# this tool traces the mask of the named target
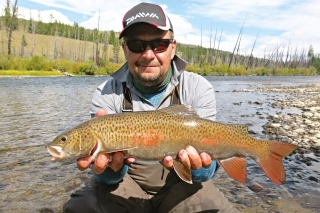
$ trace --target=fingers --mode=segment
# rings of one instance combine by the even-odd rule
[[[202,162],[200,157],[198,153],[195,148],[191,146],[187,146],[186,149],[188,156],[190,162],[191,168],[192,169],[196,170],[201,168],[202,166]]]
[[[122,167],[124,163],[124,154],[121,152],[117,152],[113,153],[112,161],[109,163],[109,167],[114,171],[116,172],[119,171]]]
[[[191,146],[187,146],[186,149],[183,149],[179,151],[178,156],[183,165],[194,170],[200,169],[201,167],[208,168],[209,168],[212,162],[212,160],[209,154],[205,153],[201,153],[199,154],[195,148]],[[173,167],[173,158],[170,156],[166,156],[162,161],[163,166],[168,169],[172,169]]]
[[[184,150],[180,150],[180,153],[179,151],[178,156],[181,162],[185,167],[190,168],[191,168],[191,163],[189,158],[188,153],[187,151],[183,149]]]
[[[125,163],[129,165],[135,162],[135,158],[131,157],[125,159]]]
[[[161,161],[163,162],[160,162],[164,167],[168,169],[172,169],[173,167],[173,158],[171,156],[167,156]]]
[[[77,160],[77,166],[80,171],[82,171],[88,168],[90,165],[92,161],[92,156],[88,156],[81,158]]]
[[[111,158],[110,154],[106,153],[101,153],[103,154],[100,154],[94,162],[92,167],[92,171],[96,174],[100,174],[106,169],[109,164],[110,167],[109,162],[111,159]]]
[[[200,153],[201,163],[202,161],[202,167],[207,168],[209,168],[210,167],[212,163],[212,159],[211,159],[210,155],[204,152],[202,153]]]
[[[105,153],[99,154],[97,158],[94,162],[92,166],[92,170],[95,174],[99,174],[103,173],[106,168],[109,167],[114,171],[116,172],[120,170],[123,167],[124,161],[129,165],[135,161],[135,158],[131,157],[124,159],[124,154],[121,152],[116,152],[111,154]],[[88,168],[92,162],[93,161],[92,156],[87,156],[77,160],[77,166],[80,171],[82,171]]]
[[[104,109],[100,109],[96,112],[95,116],[98,117],[104,116],[108,114],[106,110]]]

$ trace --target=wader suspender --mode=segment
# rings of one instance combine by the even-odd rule
[[[122,112],[131,112],[133,111],[132,100],[131,94],[129,89],[126,86],[126,82],[122,82],[124,90],[123,92],[124,96],[123,103],[123,108]],[[179,94],[179,89],[176,85],[171,94],[170,106],[171,105],[176,104],[181,104]]]

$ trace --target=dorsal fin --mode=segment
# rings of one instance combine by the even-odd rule
[[[185,116],[199,117],[199,115],[193,110],[191,106],[187,105],[183,105],[175,104],[170,106],[159,110],[159,111],[171,114]]]

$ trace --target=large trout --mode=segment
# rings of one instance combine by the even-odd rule
[[[177,153],[188,145],[195,147],[199,152],[203,151],[209,153],[213,159],[217,160],[220,164],[230,176],[241,183],[245,183],[247,175],[246,168],[246,157],[250,157],[256,161],[267,175],[274,183],[281,184],[285,183],[285,172],[282,163],[282,159],[291,153],[296,149],[295,145],[283,142],[254,139],[248,135],[247,127],[239,125],[228,124],[224,124],[200,118],[190,107],[179,105],[175,105],[160,110],[152,111],[126,113],[109,115],[89,120],[58,136],[50,143],[46,147],[52,156],[52,162],[74,157],[75,159],[90,155],[95,159],[99,153],[111,153],[119,151],[124,151],[124,155],[146,160],[159,160],[168,155],[176,156]],[[181,179],[192,184],[190,168],[185,168],[179,160],[174,160],[174,169]]]

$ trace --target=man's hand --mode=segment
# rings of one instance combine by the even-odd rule
[[[116,172],[120,170],[123,166],[124,162],[127,164],[132,164],[135,160],[134,158],[130,158],[124,159],[124,154],[121,152],[116,152],[114,153],[109,153],[111,154],[105,153],[101,153],[93,163],[92,170],[95,174],[99,174],[103,173],[106,168],[109,167]],[[77,161],[77,165],[78,169],[82,171],[88,168],[92,162],[93,161],[92,156],[85,156],[87,157],[79,158]],[[97,111],[96,116],[97,117],[99,117],[107,115],[107,111],[105,109],[101,109]]]
[[[208,168],[209,168],[212,162],[212,160],[209,154],[205,153],[204,152],[199,154],[194,147],[190,146],[188,146],[184,149],[180,150],[180,152],[178,154],[178,158],[181,160],[182,164],[194,170],[200,169],[201,167]],[[172,169],[173,167],[173,159],[171,156],[167,156],[163,158],[162,164],[168,169]]]

